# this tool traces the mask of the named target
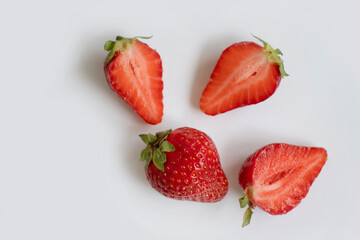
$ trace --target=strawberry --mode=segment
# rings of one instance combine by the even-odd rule
[[[263,43],[264,47],[259,46],[253,42],[245,42],[235,43],[223,51],[211,75],[210,80],[203,92],[200,101],[200,108],[205,114],[212,115],[223,113],[236,108],[261,102],[270,97],[276,90],[280,82],[281,78],[288,75],[284,70],[283,62],[279,55],[283,55],[279,49],[274,49],[266,42],[254,36],[257,39]]]
[[[146,162],[145,170],[147,178],[153,188],[162,194],[168,197],[180,200],[186,200],[202,202],[216,202],[221,200],[226,194],[228,190],[228,182],[219,160],[219,155],[215,145],[211,138],[203,132],[192,128],[185,127],[174,130],[170,130],[154,134],[142,134],[140,136],[147,146],[141,153],[140,160]]]
[[[138,40],[145,37],[124,38],[119,35],[115,41],[107,41],[104,47],[105,50],[109,52],[104,64],[105,75],[109,85],[112,90],[127,103],[149,124],[157,124],[161,122],[163,113],[163,97],[162,92],[163,88],[162,73],[162,62],[158,53],[148,45]]]
[[[258,206],[267,212],[273,215],[285,214],[297,206],[300,202],[307,194],[311,185],[320,172],[327,159],[327,153],[325,149],[321,148],[296,146],[282,143],[268,145],[258,150],[250,156],[246,160],[240,171],[239,178],[239,182],[244,190],[245,196],[239,200],[241,207],[249,206],[244,215],[243,226],[249,224],[252,213],[252,208]]]

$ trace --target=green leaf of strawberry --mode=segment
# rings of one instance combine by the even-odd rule
[[[161,150],[164,152],[171,152],[175,151],[175,147],[169,142],[168,141],[164,141],[161,145]]]
[[[162,146],[161,145],[165,140],[169,134],[172,130],[170,130],[172,129],[161,132],[157,132],[156,135],[157,138],[161,140],[158,142],[158,146]]]
[[[106,51],[111,51],[113,49],[114,45],[116,42],[110,40],[106,42],[104,48]]]
[[[243,218],[243,222],[242,227],[243,227],[247,226],[250,222],[253,211],[252,212],[251,207],[248,207],[244,214]]]
[[[139,136],[145,144],[147,144],[146,148],[142,151],[140,157],[140,161],[145,161],[146,163],[145,167],[148,167],[151,162],[152,161],[157,168],[162,171],[164,171],[164,164],[166,161],[166,156],[165,152],[171,152],[175,151],[175,147],[169,142],[165,140],[169,134],[172,130],[171,129],[166,131],[156,133],[156,135],[150,134],[152,133],[147,134],[143,134],[139,135]]]
[[[161,149],[156,149],[153,155],[153,162],[158,169],[162,171],[164,171],[164,164],[166,161],[166,156],[164,152],[163,153]]]
[[[144,161],[146,162],[146,166],[148,166],[150,163],[152,156],[152,151],[150,145],[148,145],[141,153],[140,157],[140,161]]]
[[[143,134],[139,135],[141,139],[142,139],[145,144],[151,144],[155,143],[158,138],[152,134],[150,133],[148,134]]]
[[[266,54],[269,61],[269,62],[273,62],[277,64],[278,64],[280,73],[281,73],[281,77],[283,77],[290,76],[285,72],[284,67],[283,61],[280,56],[281,55],[283,55],[280,49],[276,49],[274,50],[269,44],[258,37],[257,37],[253,35],[254,39],[255,38],[264,44],[264,51]]]
[[[116,38],[116,42],[110,40],[105,43],[104,50],[109,51],[111,52],[109,54],[105,61],[105,63],[107,63],[111,61],[117,51],[125,52],[131,45],[134,41],[138,41],[139,38],[144,39],[148,39],[152,37],[153,36],[147,37],[138,36],[131,38],[125,38],[121,36],[117,36]]]
[[[244,197],[239,199],[239,201],[241,208],[242,208],[246,207],[249,203],[249,200],[246,194]]]

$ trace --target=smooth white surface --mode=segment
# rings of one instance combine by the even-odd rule
[[[1,83],[0,92],[1,121],[0,128],[0,239],[8,240],[37,239],[88,239],[278,239],[359,239],[360,189],[359,138],[360,134],[359,13],[360,4],[356,1],[222,1],[216,4],[209,1],[35,1],[9,1],[1,3],[0,12],[1,37],[0,42]],[[164,197],[152,189],[147,181],[138,157],[143,146],[137,134],[182,126],[195,127],[209,134],[217,144],[223,167],[230,182],[229,192],[223,201],[215,204],[176,201]],[[262,146],[274,142],[285,142],[294,144],[325,147],[328,151],[329,159],[307,196],[297,208],[283,216],[272,216],[256,208],[251,224],[241,229],[243,211],[237,202],[242,193],[236,178],[241,165],[247,156]],[[285,70],[291,75],[282,81],[276,93],[265,102],[212,117],[204,115],[198,108],[198,101],[221,52],[232,43],[243,41],[255,41],[251,33],[264,39],[284,53]],[[117,36],[154,35],[147,43],[158,51],[163,61],[163,69],[165,114],[161,124],[154,126],[147,125],[108,88],[104,76],[102,66],[106,54],[102,47],[105,42]]]

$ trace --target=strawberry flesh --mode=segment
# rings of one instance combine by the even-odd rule
[[[273,95],[280,82],[282,75],[279,69],[279,61],[282,65],[282,60],[278,57],[277,62],[273,62],[269,56],[275,52],[269,45],[267,45],[271,50],[268,51],[262,47],[252,42],[241,42],[232,45],[223,51],[211,75],[210,80],[203,92],[200,101],[200,107],[203,112],[209,115],[214,115],[228,111],[236,108],[261,102]]]
[[[163,88],[162,73],[162,63],[159,54],[145,43],[136,40],[131,43],[129,47],[122,51],[117,51],[112,60],[105,64],[104,67],[106,78],[111,89],[127,103],[148,123],[153,124],[157,124],[161,122],[163,113],[163,97],[162,92]]]
[[[247,159],[240,171],[239,178],[239,182],[245,191],[253,206],[258,206],[267,212],[274,215],[285,214],[298,205],[307,194],[311,185],[320,172],[327,159],[327,153],[325,149],[312,147],[302,147],[286,144],[271,144],[258,150]]]

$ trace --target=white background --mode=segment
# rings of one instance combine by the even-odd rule
[[[3,1],[0,5],[0,83],[0,240],[115,239],[352,239],[358,239],[360,223],[360,178],[359,139],[360,133],[359,14],[360,4],[356,1],[222,1],[216,4],[209,1],[55,1]],[[196,127],[210,135],[218,147],[222,164],[230,183],[229,192],[221,202],[210,204],[172,200],[161,195],[151,188],[146,179],[142,163],[137,160],[143,145],[137,135],[182,126]],[[237,180],[239,168],[246,157],[259,148],[272,142],[284,142],[298,145],[319,146],[328,149],[329,159],[304,200],[294,210],[283,216],[272,216],[259,209],[255,209],[251,224],[241,229],[243,211],[237,202],[242,192]],[[198,107],[199,99],[220,54],[227,46],[239,41],[256,41],[250,33],[262,38],[284,53],[285,70],[291,75],[282,81],[276,93],[265,102],[235,110],[213,117],[203,114]],[[146,42],[158,51],[162,58],[164,71],[164,117],[162,123],[154,126],[145,123],[109,89],[104,77],[102,65],[106,55],[103,46],[106,41],[115,39],[116,34],[128,37],[140,35],[154,37]]]

